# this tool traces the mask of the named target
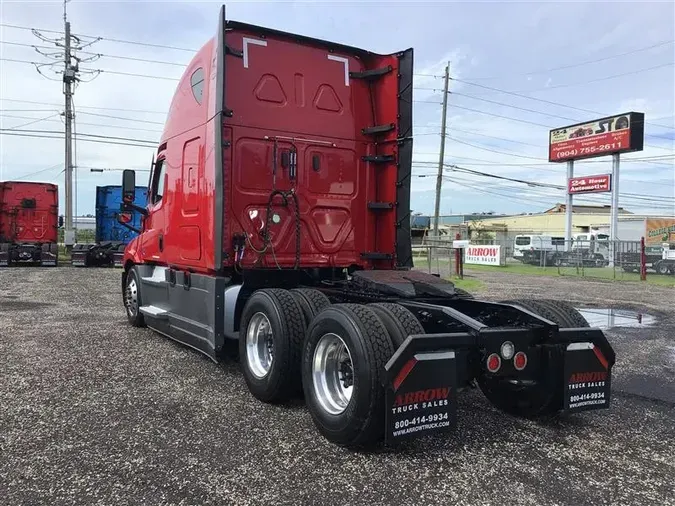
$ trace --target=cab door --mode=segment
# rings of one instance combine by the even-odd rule
[[[144,260],[148,262],[163,262],[164,258],[164,234],[166,221],[165,198],[167,164],[164,155],[160,153],[154,165],[151,176],[147,205],[148,213],[144,221],[144,231],[141,237],[141,254]]]

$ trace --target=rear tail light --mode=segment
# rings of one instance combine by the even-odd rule
[[[507,341],[502,344],[500,349],[501,357],[505,360],[509,360],[514,357],[515,348],[512,342],[508,341]]]
[[[500,369],[501,365],[501,359],[498,354],[494,353],[489,355],[486,362],[487,368],[490,373],[496,373]]]
[[[526,367],[527,363],[527,356],[524,352],[520,351],[521,352],[516,353],[514,357],[514,366],[516,370],[521,371]]]

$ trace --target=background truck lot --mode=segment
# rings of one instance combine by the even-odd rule
[[[148,330],[128,327],[120,299],[120,270],[80,270],[66,267],[53,269],[0,270],[0,496],[4,505],[45,504],[443,504],[672,504],[672,477],[675,473],[672,443],[675,437],[675,290],[667,287],[492,272],[473,272],[484,284],[489,298],[548,297],[605,307],[633,308],[659,318],[655,327],[606,331],[617,353],[611,410],[540,423],[519,420],[496,411],[479,392],[467,391],[460,396],[458,429],[447,436],[414,441],[397,452],[354,453],[331,445],[317,434],[301,399],[289,407],[263,405],[250,396],[235,362],[216,365],[200,354]]]

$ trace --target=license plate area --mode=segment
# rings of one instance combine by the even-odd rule
[[[606,358],[598,347],[589,342],[568,344],[565,353],[564,376],[564,410],[570,413],[609,408],[610,404],[611,382],[611,368]]]

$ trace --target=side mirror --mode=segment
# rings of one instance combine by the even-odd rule
[[[133,203],[135,196],[135,170],[126,169],[123,171],[122,184],[122,195],[124,203]]]
[[[63,215],[60,215],[58,218],[58,228],[63,228],[64,224],[64,219]]]

